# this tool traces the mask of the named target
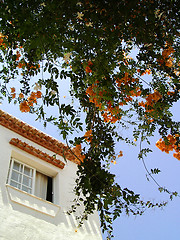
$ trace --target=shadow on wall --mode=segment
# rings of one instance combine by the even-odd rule
[[[75,214],[68,215],[67,212],[70,209],[64,209],[56,205],[26,193],[20,190],[6,184],[6,191],[2,192],[2,195],[4,204],[4,208],[8,208],[9,215],[17,217],[19,224],[24,224],[24,221],[28,222],[28,224],[32,225],[37,224],[38,226],[43,224],[44,229],[46,225],[48,228],[50,223],[51,224],[53,231],[60,231],[57,229],[61,229],[61,227],[67,231],[73,232],[77,231],[83,236],[93,235],[101,239],[101,231],[99,227],[99,219],[97,213],[89,217],[88,221],[84,222],[83,226],[77,229],[78,224],[75,218]]]

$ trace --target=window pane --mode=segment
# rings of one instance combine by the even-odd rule
[[[12,174],[11,179],[12,179],[20,183],[21,181],[21,174],[17,172],[13,171],[12,170]]]
[[[18,160],[12,159],[10,167],[10,174],[8,175],[8,181],[10,184],[12,186],[26,192],[30,194],[34,194],[39,197],[43,199],[51,202],[53,201],[52,184],[52,178],[49,177],[43,174],[38,172],[33,168],[23,163],[19,163]],[[35,179],[35,189],[33,189],[33,183]],[[11,179],[9,179],[10,176]]]
[[[33,186],[32,185],[32,181],[29,177],[25,176],[23,176],[23,184],[29,187]]]
[[[22,186],[22,190],[26,192],[31,194],[32,192],[33,191],[29,188],[28,187]]]
[[[18,171],[20,171],[20,164],[16,162],[14,162],[13,166],[13,170],[14,169]]]
[[[11,180],[10,185],[19,189],[21,189],[20,184],[17,183]]]
[[[28,175],[29,176],[33,175],[31,173],[31,169],[26,166],[24,168],[24,174]]]

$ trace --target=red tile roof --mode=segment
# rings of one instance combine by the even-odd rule
[[[60,168],[63,169],[65,165],[62,161],[59,160],[54,157],[49,155],[34,147],[24,142],[23,142],[17,138],[12,138],[9,143],[23,150],[24,151],[28,152],[28,153],[37,157]]]
[[[12,131],[17,133],[22,136],[32,141],[57,154],[66,158],[66,159],[78,164],[79,162],[77,158],[75,156],[70,148],[66,145],[54,138],[27,124],[20,120],[1,110],[0,111],[0,125],[1,125],[7,128]]]

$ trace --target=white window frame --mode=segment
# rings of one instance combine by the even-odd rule
[[[34,194],[31,194],[31,195],[48,202],[51,203],[59,205],[61,202],[61,189],[60,184],[61,186],[62,179],[61,179],[63,174],[62,169],[58,168],[50,163],[42,160],[42,159],[39,158],[32,155],[29,155],[29,153],[23,152],[18,150],[13,148],[10,155],[8,167],[6,184],[10,186],[11,186],[8,182],[8,176],[10,173],[10,160],[13,159],[18,162],[27,166],[35,169],[37,173],[38,172],[39,172],[51,178],[52,178],[52,191],[53,193],[52,198],[52,202],[45,199],[41,197],[36,196],[36,178],[35,176],[34,190]]]
[[[29,193],[29,194],[34,195],[35,186],[36,170],[36,169],[12,157],[10,162],[10,166],[9,171],[7,182],[9,185],[14,187],[22,191]],[[32,179],[32,187],[29,187],[27,188],[31,189],[31,192],[26,191],[22,189],[23,187],[23,186],[27,187],[26,185],[23,185],[23,176],[27,176],[27,177]],[[20,173],[22,175],[21,180],[22,181],[17,181],[13,179],[12,180],[12,175],[13,171],[16,172]],[[22,173],[21,171],[18,171],[14,169],[13,170],[14,162],[16,162],[21,165],[22,165],[23,169]],[[24,168],[26,167],[32,170],[32,177],[29,176],[24,173]],[[11,180],[12,181],[20,185],[20,188],[16,187],[11,184]]]
[[[9,168],[6,185],[8,195],[11,201],[17,204],[19,204],[36,211],[52,217],[55,217],[60,210],[61,208],[59,205],[59,195],[53,195],[56,194],[55,188],[55,186],[57,190],[57,179],[55,180],[56,175],[57,176],[58,172],[54,168],[52,172],[52,167],[47,165],[44,169],[44,164],[42,165],[37,165],[37,161],[34,161],[34,158],[31,159],[26,157],[27,156],[19,154],[15,151],[13,151],[11,155],[11,158],[9,164]],[[32,188],[32,193],[28,193],[28,192],[11,185],[10,183],[12,174],[13,166],[14,162],[16,162],[33,170],[33,174],[32,179],[33,177]],[[52,202],[42,198],[35,195],[36,177],[36,172],[39,172],[48,177],[48,176],[52,178],[53,189],[52,196]],[[27,163],[32,162],[31,166]],[[46,174],[50,171],[51,174]],[[41,172],[41,168],[43,169]],[[56,196],[56,200],[54,197]]]

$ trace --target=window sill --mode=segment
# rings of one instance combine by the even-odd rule
[[[60,209],[60,206],[57,205],[40,198],[33,195],[27,193],[18,189],[7,184],[6,183],[6,187],[11,201],[19,204],[34,210],[50,216],[53,217],[55,217]]]

